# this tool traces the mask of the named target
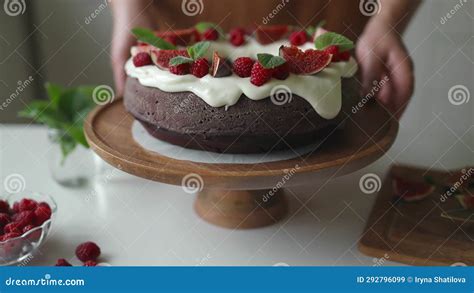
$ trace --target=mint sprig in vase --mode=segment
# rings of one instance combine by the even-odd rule
[[[92,180],[95,175],[96,163],[96,159],[87,142],[84,135],[83,128],[84,119],[89,112],[96,104],[93,98],[94,86],[81,86],[73,88],[66,88],[49,82],[45,86],[48,97],[48,100],[35,100],[28,104],[23,110],[19,112],[19,116],[29,118],[48,127],[48,138],[50,146],[42,159],[46,159],[48,163],[52,176],[56,182],[64,186],[71,187],[80,187],[88,185]]]

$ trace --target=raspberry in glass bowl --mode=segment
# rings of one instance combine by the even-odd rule
[[[44,242],[51,227],[52,222],[57,210],[57,206],[53,198],[45,194],[34,192],[19,192],[21,193],[11,194],[4,198],[0,198],[0,265],[11,265],[29,261],[35,252]]]

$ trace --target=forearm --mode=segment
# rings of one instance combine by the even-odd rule
[[[395,30],[399,35],[403,33],[410,20],[415,13],[417,9],[421,2],[421,0],[380,0],[381,9],[379,13],[372,17],[367,26],[367,28],[379,28],[384,27],[390,30]]]
[[[136,26],[155,26],[155,20],[150,18],[151,12],[155,8],[153,4],[153,0],[111,0],[114,21],[116,25],[116,29],[129,29]]]

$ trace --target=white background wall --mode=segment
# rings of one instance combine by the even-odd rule
[[[405,35],[406,44],[415,62],[416,72],[416,91],[412,101],[401,123],[400,135],[394,149],[406,150],[402,155],[392,154],[394,161],[409,161],[415,156],[420,163],[446,165],[474,163],[474,118],[474,88],[473,84],[474,76],[474,6],[471,0],[426,0],[415,16]],[[26,24],[26,15],[11,17],[0,11],[0,101],[4,101],[15,90],[18,80],[23,80],[32,75],[39,86],[46,80],[66,85],[93,84],[112,84],[109,56],[111,28],[111,12],[109,7],[102,11],[90,24],[86,24],[85,18],[106,2],[89,0],[44,0],[42,1],[27,1],[27,13],[33,13],[33,24],[28,28]],[[0,112],[0,121],[19,121],[13,119],[17,110],[29,99],[42,95],[37,86],[30,86],[4,110]],[[448,91],[454,85],[463,85],[468,88],[471,96],[470,102],[457,106],[450,103],[448,99]],[[438,148],[437,140],[442,141],[450,140],[452,147],[447,150],[444,146],[437,152],[421,152],[423,148]],[[461,3],[462,7],[457,11],[443,24],[440,19]],[[31,55],[36,52],[40,57],[36,65]],[[439,154],[438,158],[427,154]],[[415,153],[410,153],[411,147]],[[451,163],[444,163],[444,159]]]

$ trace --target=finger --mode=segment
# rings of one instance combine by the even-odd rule
[[[403,47],[398,47],[391,51],[389,56],[388,63],[390,74],[392,88],[395,89],[392,94],[391,103],[393,105],[395,116],[400,117],[407,106],[414,91],[414,72],[412,60]]]
[[[379,84],[379,91],[377,97],[378,100],[383,106],[387,111],[393,115],[396,111],[395,105],[393,103],[393,96],[394,88],[389,75],[385,73],[384,73],[383,77],[380,79]]]
[[[361,42],[356,49],[356,55],[358,62],[360,66],[360,72],[362,80],[362,93],[364,96],[370,93],[373,89],[374,83],[378,81],[385,71],[384,61],[385,57],[383,56],[378,56],[372,51],[371,47]]]
[[[131,36],[126,35],[124,36],[118,36],[113,40],[112,45],[111,59],[113,73],[114,77],[116,92],[116,96],[122,96],[126,77],[124,66],[126,62],[130,55],[129,51],[134,42]]]

